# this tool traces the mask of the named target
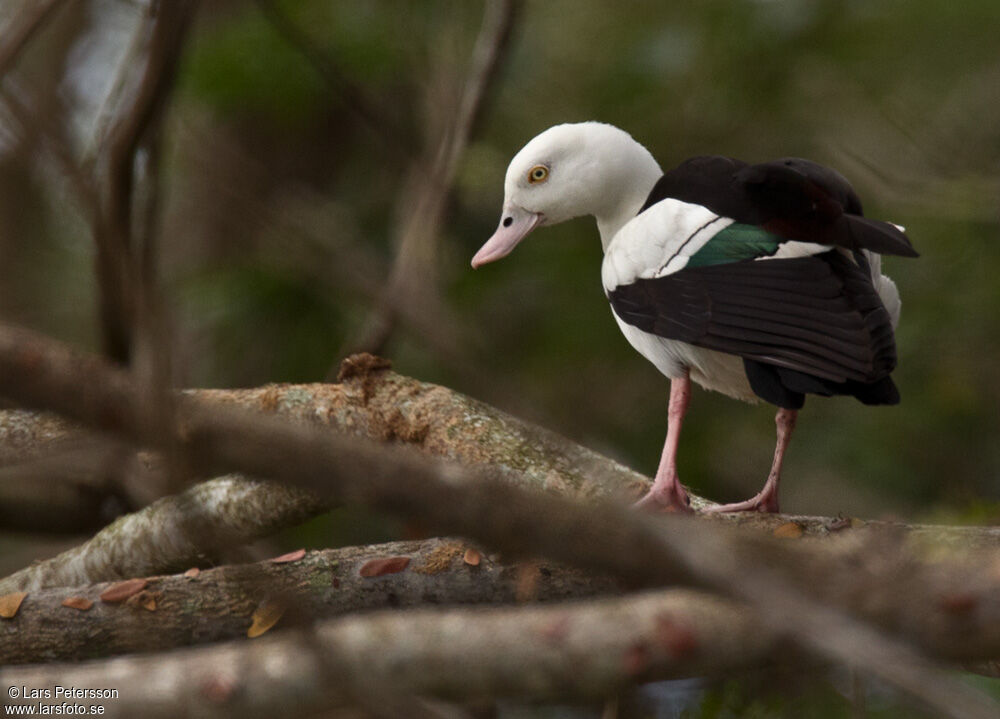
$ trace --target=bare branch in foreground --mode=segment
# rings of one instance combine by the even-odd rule
[[[540,607],[395,611],[348,617],[318,623],[310,634],[294,629],[257,639],[149,656],[131,656],[98,662],[0,669],[0,685],[5,693],[10,686],[118,687],[120,697],[102,702],[109,717],[185,717],[189,716],[250,717],[288,716],[396,695],[420,694],[465,701],[502,697],[524,697],[533,699],[602,698],[638,681],[730,671],[769,659],[781,644],[772,632],[753,631],[753,617],[730,601],[682,589],[626,597]]]
[[[971,660],[994,657],[1000,647],[1000,576],[987,576],[976,566],[923,567],[914,561],[896,562],[893,554],[876,555],[885,563],[859,568],[856,556],[844,563],[797,545],[783,544],[687,517],[665,517],[655,522],[616,504],[596,499],[589,507],[554,495],[528,491],[503,482],[486,471],[433,462],[411,451],[239,412],[211,411],[189,400],[177,402],[181,426],[172,438],[155,433],[129,377],[98,360],[23,330],[0,327],[0,394],[39,408],[53,409],[141,444],[160,445],[174,440],[193,465],[208,473],[234,469],[255,476],[269,476],[346,501],[361,502],[397,516],[415,518],[432,531],[467,536],[509,553],[539,555],[612,575],[638,586],[684,583],[705,586],[749,601],[769,626],[781,626],[790,638],[820,655],[853,665],[895,684],[951,717],[993,717],[997,706],[975,690],[958,683],[899,640],[885,637],[842,612],[853,612],[941,656]],[[956,640],[956,626],[968,622],[969,611],[956,612],[948,598],[928,593],[930,575],[947,571],[969,595],[960,605],[974,614],[977,632]],[[826,632],[848,635],[852,642],[824,642]],[[860,642],[866,651],[851,652]]]
[[[569,496],[617,495],[634,486],[640,494],[642,477],[553,434],[524,423],[444,387],[426,384],[372,366],[373,358],[357,357],[345,366],[345,379],[340,385],[285,385],[243,390],[200,390],[185,393],[207,405],[231,405],[279,414],[299,422],[310,422],[371,437],[409,441],[429,453],[469,463],[501,466],[505,481],[554,490]],[[169,527],[169,536],[161,540],[151,533],[138,543],[120,529],[133,525],[129,519],[65,555],[39,563],[0,584],[6,591],[109,581],[131,575],[108,558],[124,553],[129,555],[132,574],[155,574],[192,563],[199,555],[211,555],[226,547],[255,539],[270,529],[293,525],[324,508],[311,495],[231,476],[223,483],[216,483],[146,509],[134,520],[148,532]],[[44,414],[0,411],[0,456],[58,452],[81,437],[81,432],[72,424]],[[945,542],[967,553],[969,546],[992,547],[1000,546],[1000,528],[907,527],[907,537],[918,546],[932,542],[937,554]],[[883,524],[800,517],[794,518],[752,514],[724,518],[768,533],[791,520],[808,536],[848,535],[863,527],[880,528]],[[227,531],[236,521],[200,511],[205,523],[178,525],[177,511],[209,490],[216,497],[231,493],[233,498],[224,505],[246,515],[260,509],[266,516],[247,519],[249,533]],[[122,477],[132,496],[158,472],[134,455],[127,463],[128,472],[143,470],[142,478]],[[45,505],[30,504],[37,512],[49,511],[48,523],[63,521],[51,499]],[[196,531],[185,543],[178,540],[175,531]],[[7,507],[20,516],[27,516],[24,503]],[[162,547],[186,547],[179,554],[164,551]],[[103,475],[90,478],[95,485],[107,480]],[[138,553],[143,546],[152,552],[144,557]],[[222,538],[212,527],[223,528]],[[116,549],[119,540],[128,544]],[[273,501],[277,491],[282,501]]]
[[[427,384],[389,372],[372,356],[358,356],[345,363],[340,385],[275,385],[249,390],[201,390],[184,393],[204,406],[237,406],[378,439],[392,439],[413,444],[428,453],[472,465],[483,464],[496,466],[498,475],[510,483],[556,491],[570,496],[637,495],[642,494],[647,478],[542,428],[530,425],[477,401],[443,387]],[[72,562],[63,556],[40,563],[0,583],[4,591],[45,586],[84,584],[122,578],[121,568],[106,559],[124,553],[131,557],[130,569],[136,574],[161,573],[191,561],[198,549],[209,553],[221,546],[208,520],[197,527],[199,533],[182,544],[174,534],[160,542],[151,534],[122,548],[116,548],[117,539],[131,536],[117,528],[71,551]],[[0,457],[30,442],[32,454],[40,454],[73,440],[81,432],[75,425],[47,415],[0,411]],[[270,502],[273,486],[250,481],[243,484],[235,477],[213,488],[213,493],[233,490],[238,501],[227,504],[247,513],[257,506],[271,516],[253,520],[273,529],[301,522],[304,513],[321,511],[311,496],[303,496],[303,509],[290,499],[296,491],[286,488],[287,502]],[[192,525],[177,526],[174,501],[164,501],[143,511],[139,525],[147,529],[169,527],[171,534]],[[254,531],[248,534],[226,532],[223,544],[246,542],[261,536]],[[162,546],[185,546],[179,557],[156,548]],[[136,553],[142,546],[155,551],[144,559]],[[219,526],[232,525],[231,518]]]
[[[245,637],[254,612],[267,600],[280,601],[289,614],[314,620],[370,609],[412,607],[424,604],[513,604],[520,599],[523,572],[533,572],[532,601],[551,601],[615,593],[621,587],[614,581],[550,563],[534,565],[501,564],[498,558],[481,551],[472,565],[465,558],[472,545],[457,539],[433,539],[310,552],[297,560],[224,566],[189,574],[150,578],[144,592],[125,604],[100,602],[108,583],[31,592],[23,601],[15,619],[5,623],[0,652],[0,665],[60,661],[70,661],[144,651],[164,651],[171,648]],[[65,606],[63,602],[73,597],[94,602],[85,612]]]
[[[388,363],[370,355],[358,355],[344,361],[339,384],[273,385],[250,389],[185,391],[182,396],[202,407],[235,407],[375,440],[409,444],[427,454],[469,465],[489,465],[509,483],[554,491],[570,497],[620,497],[626,501],[648,490],[649,478],[553,432],[518,419],[488,405],[444,387],[402,376],[388,370]],[[58,445],[79,436],[82,431],[77,425],[50,415],[0,411],[0,458],[29,446],[34,456],[51,450],[50,443]],[[74,359],[65,355],[63,369],[72,372]],[[708,501],[695,497],[692,502],[698,508]]]
[[[544,428],[533,425],[448,388],[400,375],[388,369],[389,363],[369,355],[356,355],[344,361],[339,384],[273,385],[247,389],[185,391],[183,395],[203,406],[233,407],[273,415],[343,433],[411,445],[424,453],[473,466],[487,466],[509,483],[581,498],[610,497],[628,501],[642,495],[649,487],[649,478]],[[855,519],[743,513],[708,518],[768,532],[793,521],[805,536],[825,537],[871,527],[904,530],[915,546],[931,546],[936,554],[949,547],[960,553],[973,548],[1000,549],[1000,527],[952,527],[903,524]],[[47,414],[0,410],[0,459],[30,447],[32,455],[47,453],[80,436],[83,431],[77,425]],[[692,500],[696,509],[713,504],[695,495]]]
[[[498,476],[513,484],[541,488],[570,496],[639,496],[649,480],[617,463],[546,430],[521,421],[480,402],[440,386],[423,383],[388,371],[372,356],[357,356],[344,363],[343,381],[336,385],[274,385],[248,390],[197,390],[183,394],[201,406],[238,407],[375,439],[410,443],[430,454],[472,465],[491,465]],[[130,535],[114,529],[71,551],[71,563],[60,557],[37,564],[0,584],[4,592],[31,587],[91,583],[122,578],[121,570],[105,559],[125,552],[132,560],[131,569],[138,574],[161,573],[190,562],[196,550],[210,552],[220,547],[208,521],[198,527],[199,534],[180,544],[176,536],[159,543],[151,534],[141,543],[113,550],[113,543]],[[43,455],[80,438],[83,433],[76,425],[49,415],[12,411],[0,413],[0,456]],[[291,499],[296,490],[286,489],[288,501],[271,502],[268,495],[276,491],[271,485],[231,478],[211,491],[234,490],[237,501],[228,504],[246,512],[257,506],[271,516],[253,521],[274,529],[300,522],[306,512],[322,511],[311,496],[304,495],[301,509]],[[176,522],[174,501],[165,501],[143,511],[140,527],[169,527],[171,532],[183,530]],[[188,547],[178,556],[157,549],[144,559],[135,554],[140,545],[153,549],[161,545]],[[235,543],[249,541],[262,535],[225,534]],[[66,357],[66,370],[72,372],[73,359]],[[93,483],[106,482],[106,477],[96,476]],[[78,573],[85,566],[89,575]]]

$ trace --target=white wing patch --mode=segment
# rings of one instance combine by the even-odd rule
[[[777,251],[772,255],[756,258],[756,261],[763,261],[775,259],[786,259],[810,256],[822,253],[833,249],[833,245],[825,245],[814,243],[795,241],[787,241],[781,243]]]
[[[890,316],[891,325],[895,331],[898,325],[901,309],[901,301],[897,287],[893,280],[881,273],[881,255],[867,250],[863,250],[864,255],[868,258],[873,283],[885,308]]]
[[[677,272],[716,234],[733,223],[731,218],[721,216],[702,206],[665,198],[630,221],[614,236],[606,251],[602,267],[602,280],[605,290],[609,292],[618,286],[629,284],[638,278],[657,278]]]

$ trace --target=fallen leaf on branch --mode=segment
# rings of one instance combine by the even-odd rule
[[[299,549],[294,551],[271,559],[271,563],[288,563],[297,561],[303,558],[306,553],[306,549]]]
[[[252,623],[247,632],[248,638],[255,638],[265,633],[277,623],[284,613],[286,608],[284,604],[276,600],[269,599],[264,601],[255,611],[252,616]]]
[[[796,522],[787,522],[774,529],[772,535],[777,538],[798,538],[802,536],[804,532],[803,526]]]
[[[109,587],[100,595],[100,599],[104,602],[109,603],[119,603],[138,593],[144,589],[148,583],[146,579],[136,578],[117,583]]]
[[[88,611],[93,605],[93,601],[83,597],[73,596],[65,599],[61,602],[62,606],[75,609],[82,611]]]
[[[196,578],[200,573],[200,569],[197,567],[193,567],[184,572],[183,576],[190,578]]]
[[[375,559],[368,561],[360,568],[359,573],[361,577],[376,577],[401,572],[410,564],[410,557],[394,557]]]
[[[464,555],[463,560],[467,565],[474,566],[478,566],[481,561],[481,555],[475,548],[468,548]]]
[[[12,619],[17,613],[22,602],[27,595],[25,592],[17,592],[0,596],[0,618],[7,619]]]

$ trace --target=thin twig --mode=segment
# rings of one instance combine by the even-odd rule
[[[486,3],[482,25],[473,49],[465,82],[461,94],[455,101],[455,112],[450,114],[437,137],[430,131],[427,152],[416,161],[410,171],[407,191],[402,194],[398,247],[385,290],[386,299],[379,301],[358,335],[348,339],[337,358],[361,351],[381,353],[395,329],[397,314],[393,307],[411,304],[433,309],[441,324],[453,326],[454,320],[443,321],[449,314],[438,296],[436,262],[442,221],[458,167],[490,90],[496,80],[506,54],[521,4],[519,0],[498,0]]]

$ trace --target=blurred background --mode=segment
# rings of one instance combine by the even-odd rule
[[[704,0],[668,3],[532,0],[527,2],[268,0],[4,0],[0,8],[0,320],[34,328],[185,387],[232,387],[332,379],[343,356],[360,349],[382,353],[402,373],[448,386],[541,424],[652,475],[665,434],[668,381],[628,346],[613,320],[599,281],[601,254],[596,226],[589,217],[537,232],[505,260],[473,272],[468,261],[499,221],[505,165],[526,141],[552,124],[593,119],[617,124],[649,148],[665,168],[695,154],[728,154],[751,162],[796,155],[833,166],[853,181],[870,216],[903,224],[922,258],[884,261],[904,297],[895,377],[904,399],[899,407],[868,408],[845,398],[807,401],[785,468],[784,511],[958,523],[1000,523],[1000,380],[1000,280],[1000,4],[993,0]],[[720,501],[745,499],[764,483],[773,448],[773,411],[696,390],[681,445],[680,476],[695,492]],[[758,699],[773,675],[750,676],[703,696],[688,716],[842,716],[848,676],[816,689],[805,713],[792,691],[804,677],[785,677],[780,698]],[[345,509],[310,532],[318,545],[386,538],[396,530]],[[0,535],[0,567],[5,573],[80,539]],[[872,716],[892,702],[877,692],[867,698]],[[664,713],[677,693],[658,699]],[[535,716],[523,707],[503,716]]]
[[[363,348],[390,357],[397,371],[462,391],[564,434],[649,474],[655,470],[666,426],[667,380],[628,346],[613,321],[599,281],[601,254],[596,227],[589,217],[535,233],[506,260],[472,272],[468,260],[498,223],[506,163],[528,139],[555,123],[597,119],[625,128],[667,167],[695,154],[725,154],[753,161],[800,155],[837,168],[854,183],[870,216],[903,224],[922,258],[884,261],[903,297],[898,335],[900,407],[867,408],[850,399],[808,400],[785,468],[784,511],[991,524],[1000,520],[998,417],[1000,158],[1000,3],[981,1],[720,0],[651,4],[554,0],[488,4],[451,0],[414,3],[313,0],[214,0],[178,22],[164,40],[147,32],[152,4],[138,0],[82,0],[57,3],[8,0],[0,5],[0,107],[0,317],[134,364],[144,356],[116,300],[114,270],[101,265],[108,244],[128,247],[134,271],[155,282],[172,353],[168,373],[178,387],[229,387],[329,379],[344,354]],[[744,499],[763,485],[773,448],[772,408],[742,404],[698,389],[681,444],[681,478],[697,492],[719,501]],[[148,47],[159,47],[168,66],[133,145],[134,161],[106,169],[128,98],[141,93]],[[12,55],[27,12],[53,6]],[[112,208],[115,182],[125,175],[125,210]],[[115,235],[115,213],[128,227]]]

